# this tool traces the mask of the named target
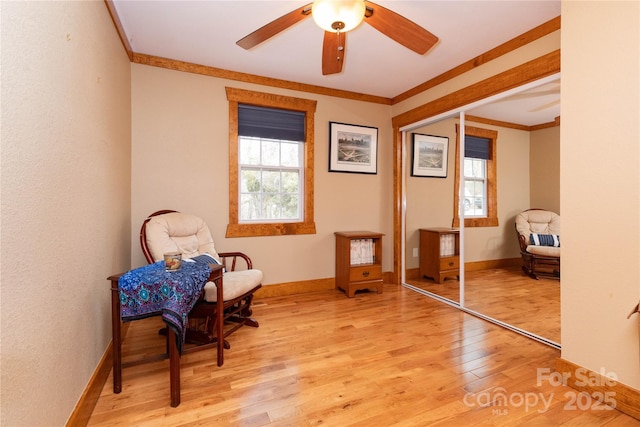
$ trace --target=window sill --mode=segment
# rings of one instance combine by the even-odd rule
[[[464,227],[494,227],[499,225],[497,218],[464,218]],[[454,218],[452,227],[460,227],[460,218]]]
[[[295,223],[270,223],[248,224],[228,224],[226,234],[226,238],[239,237],[275,236],[284,235],[316,234],[315,222],[308,223],[300,222]]]

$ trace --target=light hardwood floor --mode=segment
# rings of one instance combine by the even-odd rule
[[[176,409],[169,406],[168,360],[123,369],[123,392],[114,395],[110,376],[89,421],[90,426],[136,425],[145,426],[314,426],[539,425],[640,425],[639,421],[617,411],[602,408],[582,410],[570,402],[576,391],[565,386],[555,385],[538,376],[538,369],[554,370],[559,351],[400,286],[385,285],[383,293],[358,292],[354,298],[348,298],[340,291],[328,291],[256,300],[254,314],[261,324],[259,328],[242,328],[230,337],[231,348],[225,352],[225,365],[216,367],[214,349],[185,355],[181,361],[182,389],[181,404]],[[158,317],[131,323],[124,346],[125,357],[162,350],[165,342],[156,333],[162,325]]]
[[[547,278],[534,279],[524,274],[519,266],[467,272],[465,272],[465,306],[469,309],[506,323],[557,343],[561,343],[560,326],[560,281],[555,279]],[[429,279],[420,280],[413,279],[406,281],[411,285],[423,289],[454,301],[459,302],[459,281],[454,279],[447,279],[440,285]]]

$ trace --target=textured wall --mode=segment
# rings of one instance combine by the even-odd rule
[[[640,321],[637,314],[631,319],[626,318],[640,295],[640,2],[562,1],[562,58],[561,153],[562,263],[561,304],[562,358],[596,372],[614,373],[619,381],[640,390]],[[600,239],[594,236],[600,230]]]
[[[103,2],[57,2],[1,2],[2,45],[1,214],[1,376],[1,408],[0,424],[10,426],[64,425],[92,375],[110,340],[110,301],[106,277],[130,266],[130,64]]]

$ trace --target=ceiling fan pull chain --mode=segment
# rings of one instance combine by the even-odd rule
[[[341,41],[341,34],[340,29],[337,29],[336,33],[337,39],[338,37],[337,50],[337,61],[341,61],[342,59],[342,52],[344,51],[344,47],[342,42]]]

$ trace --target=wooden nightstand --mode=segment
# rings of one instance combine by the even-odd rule
[[[425,277],[434,279],[437,283],[441,283],[447,277],[455,277],[459,279],[459,271],[460,267],[459,258],[459,230],[451,228],[429,228],[427,229],[420,229],[420,258],[419,273],[421,278]]]
[[[353,297],[356,290],[369,289],[376,289],[377,293],[382,293],[383,289],[382,270],[382,234],[368,231],[349,231],[347,232],[335,232],[336,240],[336,270],[335,287],[344,291],[348,297]]]

